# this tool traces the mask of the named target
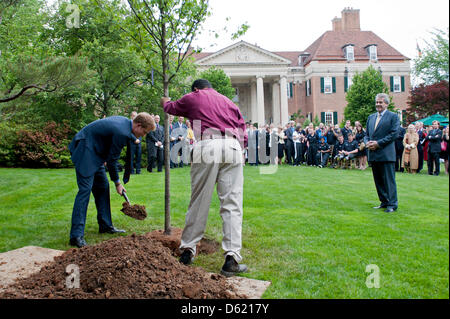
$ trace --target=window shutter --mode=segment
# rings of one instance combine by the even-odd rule
[[[336,78],[334,77],[332,77],[332,92],[335,93],[336,93]]]
[[[308,89],[307,80],[305,83],[305,96],[308,96]]]
[[[348,78],[346,75],[344,78],[344,91],[347,92],[348,88]]]
[[[325,123],[325,112],[321,112],[321,123]]]
[[[404,92],[405,90],[405,81],[404,76],[401,76],[401,91]]]
[[[337,112],[333,112],[333,123],[334,125],[338,124],[338,114]]]
[[[309,82],[308,89],[308,96],[311,96],[311,89],[312,91],[311,86],[311,79],[309,79],[308,82]]]
[[[321,89],[321,93],[324,93],[324,79],[322,76],[320,79]]]
[[[291,81],[289,84],[290,98],[294,97],[293,96],[293,84]]]
[[[393,92],[394,90],[394,77],[392,76],[390,76],[390,91]]]

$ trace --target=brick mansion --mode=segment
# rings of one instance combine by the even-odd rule
[[[311,120],[317,116],[321,122],[328,124],[340,124],[344,118],[344,109],[347,103],[345,97],[347,90],[352,84],[352,78],[355,72],[362,72],[371,65],[382,74],[383,80],[388,86],[396,108],[405,111],[410,88],[410,59],[402,54],[371,31],[362,31],[360,27],[360,14],[358,9],[346,8],[341,13],[341,18],[335,17],[332,21],[332,30],[324,33],[303,51],[280,51],[272,52],[255,45],[242,41],[215,52],[202,52],[194,55],[195,62],[201,71],[215,65],[224,70],[229,77],[237,93],[235,101],[240,108],[245,120],[260,124],[266,123],[285,124],[292,114],[300,111],[302,115]]]

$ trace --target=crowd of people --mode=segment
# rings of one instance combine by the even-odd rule
[[[247,124],[247,130],[249,138],[249,144],[246,154],[246,162],[251,165],[268,164],[267,158],[275,152],[271,148],[276,147],[276,160],[278,164],[284,164],[296,166],[304,165],[320,167],[350,168],[352,164],[359,169],[364,171],[367,167],[367,148],[364,141],[367,132],[358,120],[353,127],[350,121],[346,121],[345,125],[342,129],[337,125],[325,125],[321,122],[317,128],[311,123],[303,129],[301,124],[291,121],[284,126],[266,125],[258,129],[249,122]],[[411,124],[406,129],[400,126],[397,138],[395,142],[396,158],[396,171],[412,173],[419,173],[423,168],[424,159],[427,162],[429,175],[440,175],[440,158],[445,161],[445,173],[448,174],[448,166],[449,152],[448,148],[449,130],[448,125],[441,130],[439,121],[435,121],[432,126],[424,128],[422,121]],[[261,161],[262,156],[266,159]]]
[[[364,171],[368,167],[367,148],[364,142],[366,131],[362,124],[357,120],[353,127],[348,119],[342,129],[337,125],[325,125],[321,123],[316,128],[312,122],[304,128],[300,123],[293,121],[288,122],[285,126],[265,125],[258,128],[247,121],[248,146],[245,150],[245,162],[251,166],[273,163],[297,166],[304,165],[322,168],[327,167],[347,169],[353,167]],[[439,122],[435,121],[432,126],[425,127],[421,121],[411,124],[406,128],[400,126],[397,138],[395,142],[396,158],[395,168],[397,172],[419,173],[423,168],[424,161],[428,162],[428,175],[440,175],[440,160],[443,159],[445,164],[445,173],[448,174],[449,151],[448,147],[449,127],[444,127],[441,131]],[[176,148],[170,164],[170,168],[182,167],[190,162],[188,155],[193,146],[197,142],[190,121],[181,116],[174,122],[174,116],[170,115],[169,119],[170,149]],[[160,119],[159,115],[153,115],[157,128],[146,136],[148,166],[147,171],[152,172],[155,167],[160,173],[164,164],[164,128],[159,124]],[[134,148],[135,158],[132,173],[140,174],[140,144]]]

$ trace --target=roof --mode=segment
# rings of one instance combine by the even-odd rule
[[[371,31],[327,31],[323,34],[305,50],[311,54],[305,63],[308,63],[313,60],[321,60],[340,59],[345,60],[342,48],[347,44],[353,44],[355,60],[360,59],[369,59],[365,48],[369,45],[376,45],[378,60],[388,59],[401,60],[410,60],[395,49],[381,38]]]

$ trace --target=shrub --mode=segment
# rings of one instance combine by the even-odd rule
[[[72,132],[69,126],[65,121],[63,124],[57,124],[54,122],[49,122],[41,130],[31,129],[25,129],[17,132],[17,141],[15,153],[16,157],[16,165],[19,166],[36,168],[45,167],[51,168],[72,167],[73,165],[70,158],[70,153],[68,149],[68,145],[70,141],[69,137]]]
[[[4,166],[11,167],[15,166],[17,159],[15,151],[18,137],[17,132],[19,129],[23,129],[23,126],[19,127],[14,126],[12,123],[2,122],[0,124],[0,166]]]

